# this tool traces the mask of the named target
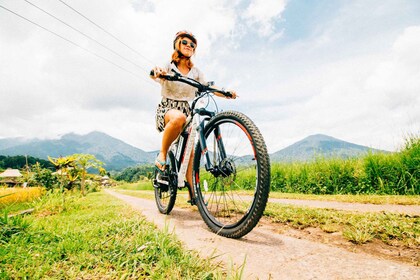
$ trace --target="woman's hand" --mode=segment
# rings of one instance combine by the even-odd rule
[[[240,96],[238,95],[237,95],[236,91],[231,90],[227,91],[227,92],[231,94],[231,97],[226,97],[229,99],[236,99],[236,98]]]
[[[167,73],[165,69],[157,66],[156,66],[152,69],[153,75],[151,75],[151,78],[154,79],[158,78],[162,75],[166,75]]]

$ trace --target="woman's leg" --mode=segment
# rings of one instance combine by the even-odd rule
[[[172,143],[178,136],[181,132],[182,128],[186,121],[186,116],[180,111],[175,109],[171,109],[166,113],[164,118],[165,122],[165,127],[163,132],[161,148],[160,152],[157,159],[161,162],[165,162],[167,153],[169,148]],[[157,162],[156,164],[159,169],[163,169],[163,166]]]

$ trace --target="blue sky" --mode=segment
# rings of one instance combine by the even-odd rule
[[[83,134],[96,130],[102,131],[144,150],[159,150],[160,136],[154,128],[154,110],[160,98],[160,87],[148,79],[148,71],[152,66],[166,64],[171,54],[174,33],[185,28],[196,34],[199,42],[194,61],[207,77],[221,87],[237,89],[240,98],[235,101],[219,100],[219,108],[239,110],[250,116],[262,130],[270,152],[275,152],[311,134],[323,133],[340,139],[380,149],[399,150],[407,134],[418,134],[420,130],[420,1],[359,1],[211,0],[157,1],[139,0],[62,0],[109,31],[135,50],[131,51],[57,0],[27,0],[117,52],[118,56],[59,22],[23,0],[0,0],[1,5],[66,38],[84,48],[78,47],[0,8],[0,133],[0,137],[53,138],[72,132]],[[100,59],[93,52],[110,61]]]

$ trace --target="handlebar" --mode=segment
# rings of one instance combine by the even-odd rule
[[[230,92],[210,87],[212,86],[202,84],[194,79],[187,77],[184,76],[172,69],[173,75],[163,74],[159,75],[159,78],[162,78],[169,81],[176,81],[180,82],[185,83],[198,89],[198,93],[209,92],[218,92],[225,96],[229,98],[233,97],[232,93]],[[152,70],[151,69],[150,76],[154,76],[154,71]]]

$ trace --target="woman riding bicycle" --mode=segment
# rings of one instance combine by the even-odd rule
[[[166,167],[166,156],[169,148],[172,143],[178,136],[181,132],[183,127],[186,122],[187,118],[191,113],[190,106],[188,102],[194,100],[196,89],[186,84],[158,78],[162,75],[168,74],[174,71],[188,77],[196,80],[201,83],[205,83],[204,77],[201,71],[192,63],[191,58],[194,54],[197,46],[197,41],[195,37],[192,33],[185,31],[181,31],[176,33],[173,45],[174,50],[171,62],[164,67],[155,67],[151,76],[152,79],[160,83],[162,88],[161,93],[162,99],[156,110],[156,127],[159,132],[163,132],[161,147],[159,154],[155,161],[156,168],[160,171],[164,171]],[[191,193],[193,193],[192,184],[192,160],[190,160],[187,172],[186,177]],[[235,91],[230,91],[234,100],[237,96]]]

